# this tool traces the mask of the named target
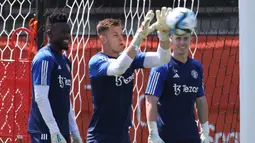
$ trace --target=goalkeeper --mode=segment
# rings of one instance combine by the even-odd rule
[[[179,29],[176,30],[180,33],[185,33],[182,35],[178,35],[174,32],[171,36],[173,53],[172,51],[172,57],[169,63],[151,69],[150,75],[146,90],[146,114],[148,125],[149,134],[148,141],[150,143],[162,143],[163,141],[167,143],[202,143],[208,143],[208,136],[209,132],[208,121],[208,107],[206,97],[204,96],[203,81],[203,70],[202,66],[198,61],[191,58],[188,55],[192,37],[191,36],[191,29],[186,29],[183,31],[178,31]],[[195,121],[194,108],[194,104],[195,102],[200,123],[201,123],[201,135],[199,135],[197,124]]]
[[[45,47],[41,48],[35,56],[32,63],[32,101],[29,119],[28,122],[28,131],[31,136],[31,143],[70,143],[70,132],[72,137],[73,143],[82,143],[82,140],[80,136],[78,127],[76,123],[74,114],[70,100],[71,72],[71,64],[67,57],[61,52],[64,50],[68,50],[68,45],[70,38],[70,28],[67,22],[67,15],[63,13],[55,13],[48,18],[46,27],[48,36],[49,42]]]
[[[149,68],[167,63],[170,59],[170,48],[169,50],[170,42],[168,36],[168,27],[165,20],[166,16],[170,10],[164,7],[156,12],[157,20],[153,25],[149,25],[155,14],[151,11],[147,13],[141,26],[136,33],[130,45],[124,50],[122,31],[120,21],[115,19],[105,19],[99,22],[97,28],[98,36],[102,46],[102,51],[92,57],[89,62],[89,74],[92,91],[92,101],[94,106],[93,113],[88,130],[87,143],[130,143],[129,133],[129,128],[131,125],[131,119],[130,114],[131,110],[133,89],[134,75],[134,70],[140,68]],[[148,52],[144,53],[138,51],[141,43],[146,36],[157,28],[160,43],[156,52]]]

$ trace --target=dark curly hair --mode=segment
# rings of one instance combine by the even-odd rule
[[[47,19],[46,28],[49,29],[50,29],[52,25],[59,22],[66,23],[67,23],[68,19],[68,18],[67,14],[62,12],[57,12],[59,13],[54,13],[50,15]]]

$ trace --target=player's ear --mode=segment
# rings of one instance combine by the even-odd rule
[[[106,37],[104,35],[100,34],[101,35],[97,35],[99,36],[99,40],[103,43],[106,43],[107,41]]]
[[[52,32],[51,29],[47,29],[46,32],[49,38],[53,37],[52,36]]]

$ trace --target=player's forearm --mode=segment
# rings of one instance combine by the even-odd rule
[[[196,104],[197,112],[200,123],[202,124],[208,121],[208,106],[206,98],[203,96],[204,97],[200,97],[200,99],[197,99]]]
[[[158,130],[156,121],[157,119],[157,104],[158,98],[154,96],[150,95],[146,95],[146,115],[148,127],[148,130],[150,135],[155,134],[153,135],[158,135]]]
[[[107,69],[107,75],[120,75],[124,73],[125,73],[125,71],[129,68],[132,63],[134,59],[132,59],[132,58],[128,56],[126,52],[123,52],[117,59],[110,63],[110,64]]]
[[[196,105],[198,116],[200,123],[200,132],[202,133],[201,136],[206,137],[209,135],[209,129],[208,114],[208,106],[207,101],[205,97],[206,96],[203,96],[196,99]]]
[[[75,134],[79,134],[79,130],[76,122],[74,111],[72,107],[71,100],[70,103],[70,110],[68,115],[69,123],[69,129],[72,135]]]
[[[124,52],[126,52],[126,53],[130,58],[134,59],[136,55],[140,48],[140,46],[142,39],[142,37],[139,37],[139,39],[134,39],[133,40],[130,45],[126,48]],[[134,40],[136,40],[135,43]],[[139,42],[136,42],[136,41],[138,41]],[[141,40],[140,41],[137,40]]]
[[[146,95],[146,114],[147,122],[149,122],[156,121],[157,119],[157,113],[158,115],[157,110],[157,100],[153,99],[154,97],[150,95]]]
[[[158,47],[157,52],[147,52],[144,61],[144,67],[147,68],[151,68],[156,66],[160,66],[160,65],[168,63],[170,60],[171,55],[170,46],[170,41],[168,37],[168,33],[162,32],[158,32],[159,42],[160,40]]]
[[[161,47],[166,50],[167,50],[171,51],[169,50],[170,48],[170,41],[168,40],[164,41],[159,41],[159,43],[160,47]]]
[[[35,85],[34,88],[35,96],[35,100],[38,106],[38,107],[43,119],[48,127],[51,134],[58,132],[59,132],[59,129],[52,112],[50,103],[48,97],[49,90],[49,86],[37,85]]]
[[[161,47],[166,50],[170,49],[170,42],[168,34],[168,32],[160,32],[158,31],[159,44],[160,46]]]
[[[145,58],[144,61],[144,67],[147,68],[151,68],[153,67],[162,65],[168,63],[170,60],[170,49],[165,49],[160,46],[158,46],[157,52],[146,52]]]

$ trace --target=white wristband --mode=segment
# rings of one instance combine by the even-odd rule
[[[151,134],[158,135],[158,131],[157,124],[155,121],[152,121],[147,123],[148,125],[149,134]]]
[[[141,44],[143,40],[143,36],[142,38],[137,32],[136,34],[133,38],[133,39],[130,44],[131,46],[135,47],[135,50],[138,51],[139,51],[140,47],[140,43]]]
[[[208,121],[204,122],[206,123],[201,124],[200,128],[201,126],[200,130],[201,129],[202,134],[203,133],[209,134],[209,128]]]
[[[158,37],[160,41],[165,41],[169,40],[169,37],[168,32],[162,32],[158,31],[157,34],[158,32]]]

